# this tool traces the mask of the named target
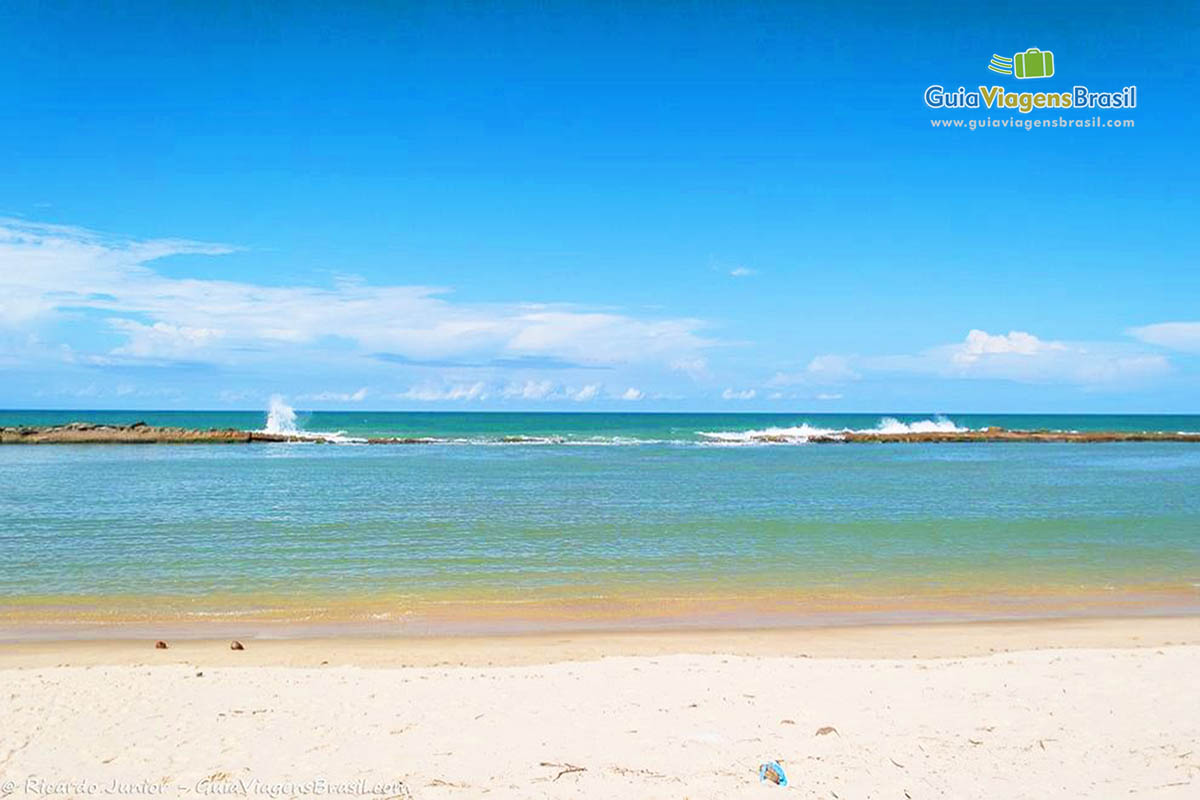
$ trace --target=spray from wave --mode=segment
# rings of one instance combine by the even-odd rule
[[[805,422],[795,426],[733,431],[697,431],[701,445],[726,445],[803,444],[815,439],[837,439],[849,434],[883,434],[959,433],[969,430],[942,416],[905,423],[893,417],[882,417],[876,427],[863,429],[817,427]],[[520,446],[547,445],[578,446],[631,446],[653,444],[695,444],[696,441],[616,436],[596,436],[580,438],[556,435],[518,435],[509,434],[490,437],[407,437],[400,439],[379,438],[370,441],[402,444]],[[345,431],[326,432],[300,430],[296,411],[278,394],[271,397],[263,433],[287,437],[290,442],[321,442],[333,444],[366,444],[369,439],[347,435]]]
[[[340,444],[362,444],[366,442],[364,438],[347,436],[345,431],[324,432],[320,431],[302,431],[297,423],[297,414],[293,408],[285,402],[281,395],[273,395],[270,400],[266,424],[263,433],[289,437],[288,441],[297,442]]]
[[[281,395],[275,395],[271,397],[265,429],[266,433],[285,435],[291,435],[299,433],[296,423],[296,414],[293,408],[285,403]]]
[[[919,433],[957,433],[964,432],[969,429],[957,425],[952,421],[943,416],[938,416],[931,420],[923,420],[910,423],[904,423],[890,417],[883,418],[876,429],[861,432],[888,434]]]
[[[967,430],[945,417],[938,416],[934,418],[906,423],[891,417],[883,417],[875,428],[863,429],[844,428],[840,429],[815,427],[806,423],[789,427],[776,427],[744,431],[733,431],[697,432],[698,436],[713,444],[737,445],[746,444],[794,444],[805,443],[814,438],[836,438],[849,434],[959,433]]]
[[[745,444],[766,443],[805,442],[812,438],[834,436],[844,432],[840,430],[816,427],[804,423],[797,426],[768,428],[743,431],[718,431],[712,432],[698,431],[698,435],[711,442],[727,444]]]

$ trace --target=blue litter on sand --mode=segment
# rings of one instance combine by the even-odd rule
[[[783,786],[788,785],[787,778],[782,766],[777,761],[770,761],[760,766],[760,781],[768,781]]]

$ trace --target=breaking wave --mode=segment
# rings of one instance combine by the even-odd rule
[[[836,439],[849,434],[872,434],[953,433],[964,432],[969,430],[944,417],[939,416],[934,418],[906,423],[891,417],[883,417],[876,427],[867,429],[833,428],[822,428],[803,423],[797,426],[779,427],[742,431],[697,432],[699,436],[711,444],[737,445],[746,444],[796,444],[805,443],[815,438]]]
[[[876,429],[859,432],[868,433],[899,434],[908,433],[952,433],[967,432],[967,428],[959,426],[946,417],[938,416],[931,420],[923,420],[910,423],[904,423],[890,417],[883,418]]]
[[[662,444],[688,444],[684,440],[647,439],[624,436],[595,436],[580,438],[552,435],[502,435],[491,437],[480,436],[472,437],[381,437],[370,440],[376,443],[444,445],[462,445],[495,447],[514,446],[614,447]]]
[[[297,415],[294,409],[284,401],[280,395],[273,395],[270,400],[266,423],[261,433],[285,436],[297,442],[317,442],[339,444],[366,444],[366,439],[346,436],[344,431],[329,432],[307,431],[300,430],[297,424]]]
[[[805,422],[792,426],[769,427],[760,429],[717,431],[696,431],[693,435],[684,434],[678,438],[641,438],[634,436],[578,436],[547,434],[516,434],[485,436],[350,436],[344,431],[325,432],[303,430],[295,410],[285,402],[281,396],[275,395],[271,399],[264,428],[257,432],[287,438],[288,442],[306,443],[357,444],[434,445],[450,446],[459,445],[500,447],[511,446],[615,447],[648,445],[719,446],[782,444],[803,444],[815,439],[836,440],[851,434],[875,434],[884,435],[965,432],[969,430],[942,416],[905,423],[893,417],[882,417],[875,427],[862,429],[819,427]]]
[[[273,434],[288,435],[297,433],[296,414],[293,408],[285,403],[280,395],[271,396],[264,432]]]

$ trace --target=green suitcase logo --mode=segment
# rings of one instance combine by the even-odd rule
[[[1029,48],[1023,53],[1016,53],[1013,58],[1014,74],[1018,79],[1047,78],[1054,75],[1054,59],[1052,51],[1042,51],[1036,48]]]

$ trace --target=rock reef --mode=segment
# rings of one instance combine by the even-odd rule
[[[941,442],[1052,442],[1091,443],[1114,442],[1200,442],[1200,433],[1128,431],[1085,431],[1013,430],[997,427],[990,427],[984,429],[947,432],[892,433],[848,432],[842,436],[841,441],[853,443],[902,443]],[[825,441],[820,438],[811,441]]]
[[[64,425],[44,426],[0,427],[0,444],[164,444],[286,442],[330,443],[338,441],[336,437],[317,434],[280,434],[234,429],[195,429],[151,426],[141,421],[126,426],[73,422]],[[751,441],[764,444],[945,443],[986,442],[1098,443],[1111,442],[1200,442],[1200,433],[1171,432],[1011,430],[996,427],[977,430],[889,433],[847,431],[813,436],[805,439],[767,434],[752,437]],[[424,437],[374,437],[354,441],[369,444],[413,445],[438,443],[443,440]],[[505,443],[556,443],[552,438],[506,436],[501,440]]]
[[[1085,431],[1013,430],[997,427],[976,430],[885,433],[850,431],[812,436],[802,441],[818,444],[875,443],[928,443],[1001,442],[1081,443],[1127,442],[1200,442],[1200,433],[1129,431]],[[798,443],[796,437],[765,435],[752,437],[752,441],[763,443]]]
[[[298,437],[233,429],[196,429],[151,426],[139,421],[129,425],[113,425],[73,422],[64,425],[44,426],[0,427],[0,444],[176,444],[199,443],[243,443],[255,441],[300,441]]]

